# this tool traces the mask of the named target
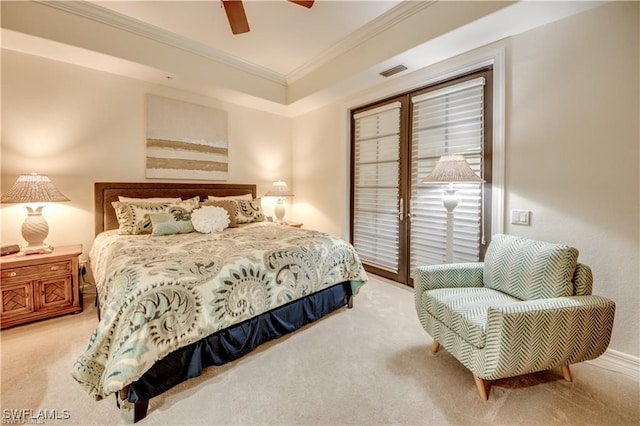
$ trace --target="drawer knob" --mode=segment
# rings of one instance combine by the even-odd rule
[[[10,272],[8,275],[9,277],[13,277],[17,276],[17,272]]]
[[[53,266],[49,269],[52,271],[55,271],[59,269],[59,266]]]

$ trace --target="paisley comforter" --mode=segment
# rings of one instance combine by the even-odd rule
[[[120,235],[115,231],[106,231],[97,236],[89,255],[99,294],[102,318],[90,339],[87,349],[74,364],[72,374],[95,399],[101,399],[123,388],[139,378],[157,361],[173,351],[222,329],[304,296],[345,281],[351,281],[354,296],[368,278],[353,247],[345,241],[320,232],[261,222],[227,229],[220,233],[210,234],[191,233],[166,236]]]

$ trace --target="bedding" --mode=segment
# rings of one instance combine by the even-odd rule
[[[123,202],[179,202],[183,200],[180,198],[176,198],[170,197],[166,198],[162,197],[142,198],[128,197],[122,196],[118,196],[118,201]]]
[[[150,215],[155,214],[168,213],[185,215],[199,207],[199,197],[194,197],[187,200],[176,202],[149,202],[145,201],[133,202],[122,202],[118,201],[112,203],[119,225],[119,233],[128,235],[147,234],[152,233],[152,224]]]
[[[210,206],[203,206],[193,212],[191,216],[191,221],[195,230],[201,233],[215,233],[220,232],[227,228],[230,222],[228,211],[222,207]]]
[[[249,200],[244,200],[240,199],[235,201],[238,207],[237,209],[236,222],[238,224],[243,224],[264,221],[265,217],[262,210],[261,203],[261,198]]]
[[[229,222],[228,227],[233,228],[238,226],[236,219],[238,212],[238,205],[235,201],[231,200],[217,200],[215,201],[206,201],[201,203],[201,206],[211,206],[224,208],[227,212],[229,218]]]
[[[90,260],[98,289],[101,319],[90,339],[87,349],[74,364],[72,374],[95,399],[101,399],[126,387],[138,379],[157,362],[169,354],[232,326],[240,325],[267,312],[325,290],[339,283],[350,282],[351,294],[355,295],[368,278],[353,247],[345,241],[317,231],[295,228],[261,221],[242,225],[212,234],[189,233],[162,236],[144,235],[120,235],[117,229],[101,232],[96,238],[90,253]]]
[[[181,233],[189,233],[194,231],[194,227],[190,215],[176,212],[168,213],[148,214],[151,221],[152,229],[151,234],[155,236],[176,234]]]
[[[238,195],[230,196],[220,196],[208,195],[207,198],[209,201],[228,200],[251,200],[255,197],[250,193]]]

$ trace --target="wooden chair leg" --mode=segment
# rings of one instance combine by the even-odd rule
[[[431,350],[432,354],[436,354],[438,352],[440,345],[436,340],[433,340],[432,346]]]
[[[490,385],[489,385],[482,379],[474,375],[474,378],[478,392],[480,397],[483,401],[487,401],[488,399],[488,393],[490,389]]]
[[[562,365],[562,371],[563,377],[566,381],[571,382],[573,381],[570,369],[569,364],[565,364],[567,365]]]

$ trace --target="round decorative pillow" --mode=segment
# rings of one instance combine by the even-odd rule
[[[203,206],[191,212],[191,221],[195,230],[201,233],[207,233],[220,232],[228,227],[230,220],[226,209],[221,207],[209,206]]]

